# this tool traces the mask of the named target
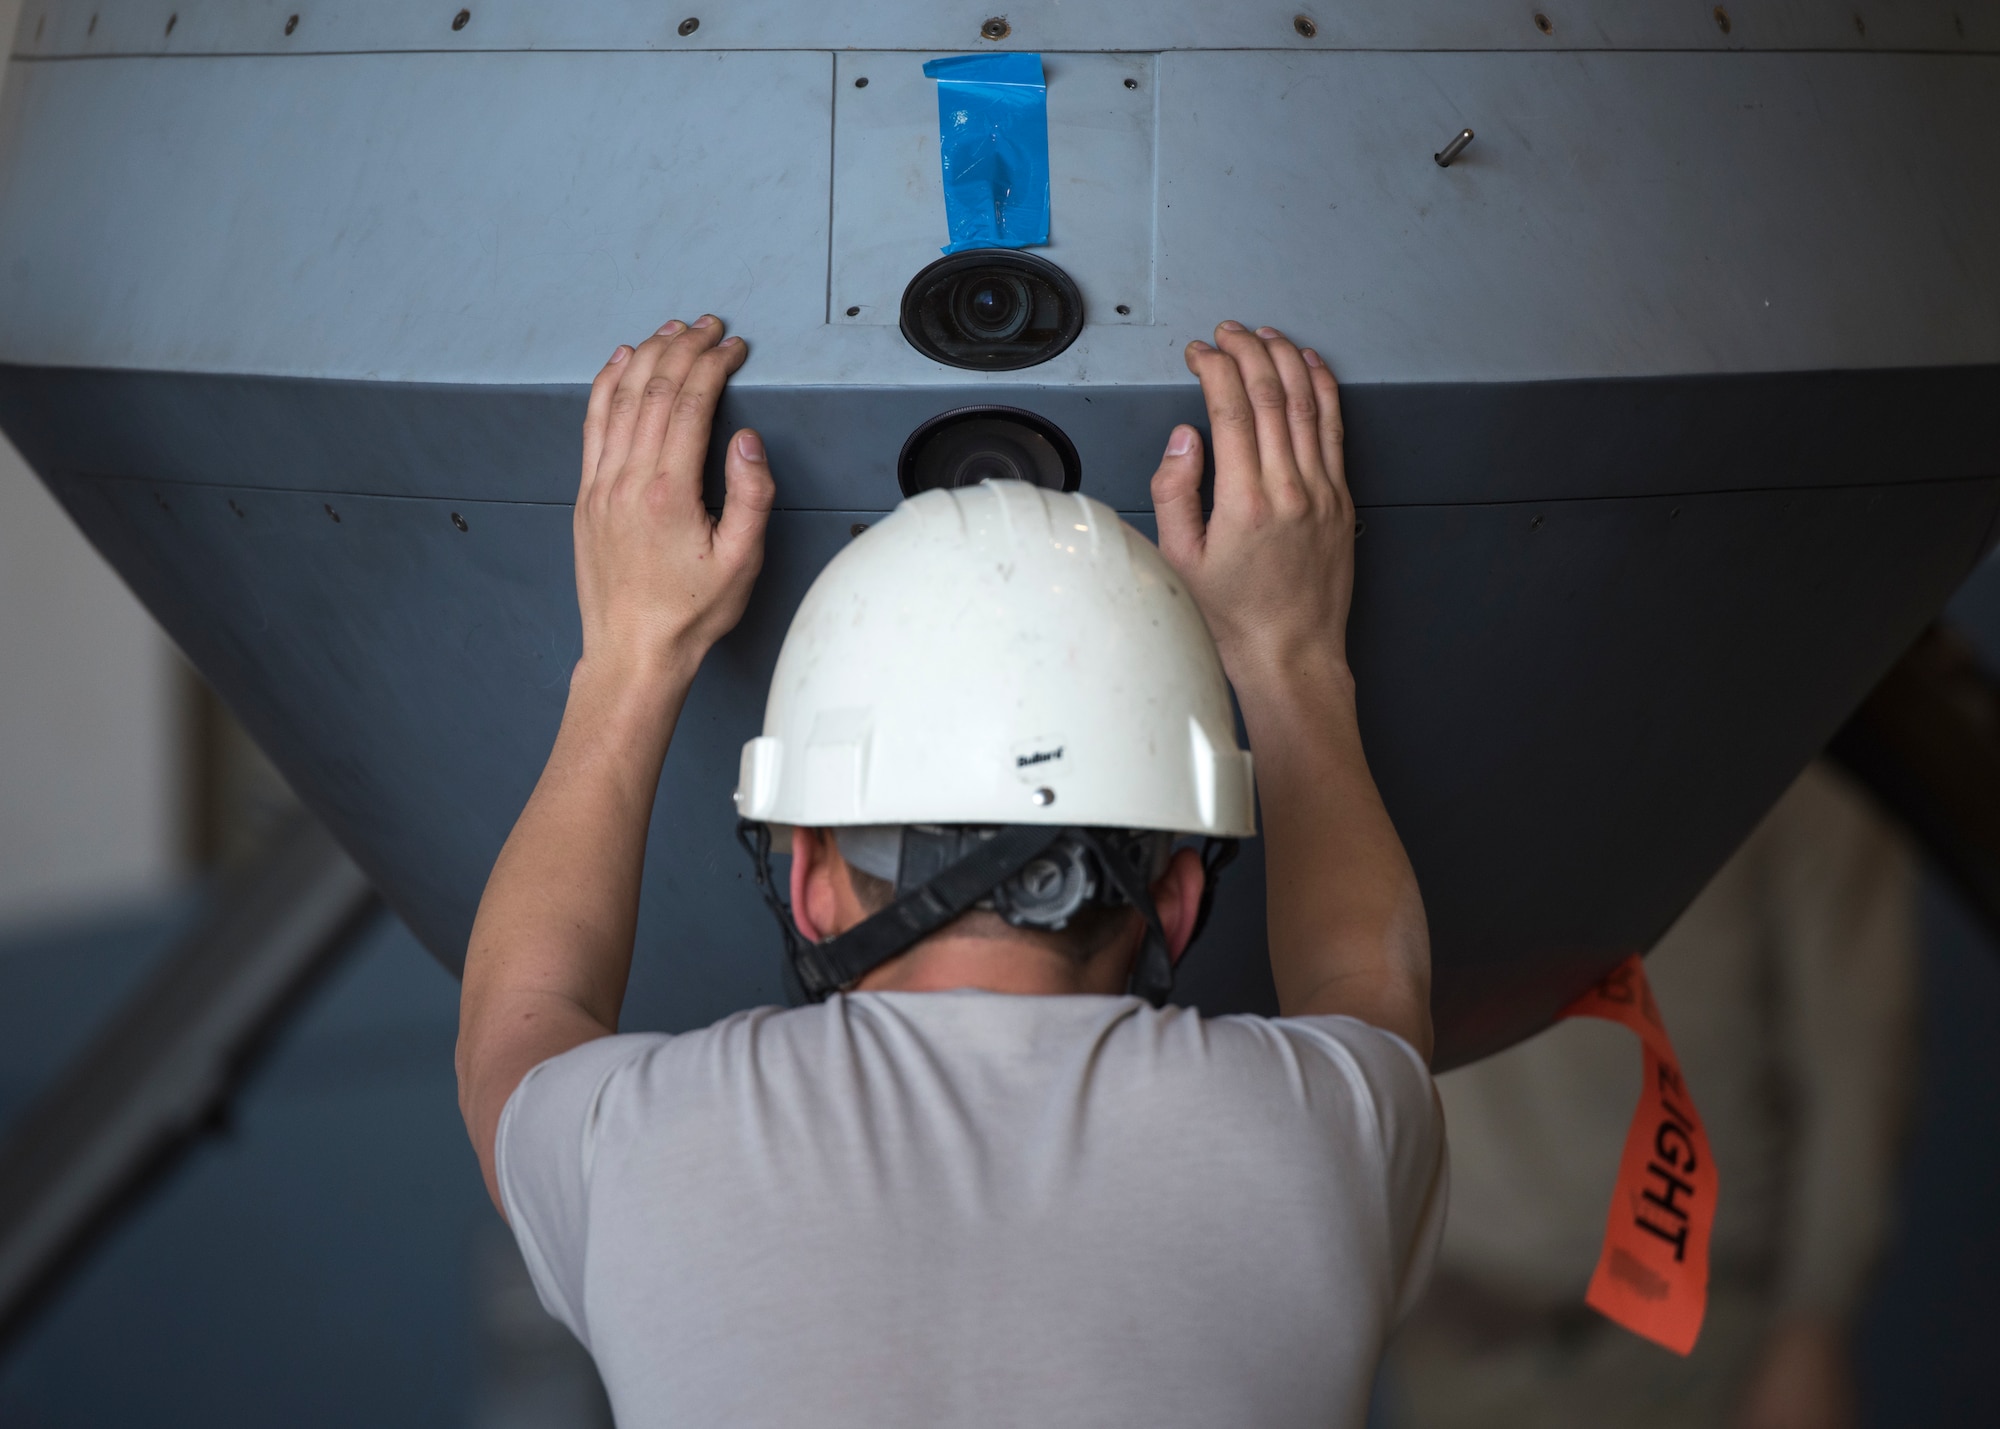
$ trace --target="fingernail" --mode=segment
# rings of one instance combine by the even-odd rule
[[[718,346],[726,348],[741,345],[743,340],[738,336],[731,336],[724,339]]]
[[[765,459],[765,450],[759,436],[753,431],[747,429],[740,432],[736,439],[739,455],[746,460],[760,463]]]
[[[609,361],[612,366],[624,361],[630,356],[632,349],[626,345],[620,344],[614,351]]]
[[[1197,339],[1190,342],[1189,345],[1190,350],[1199,351],[1206,351],[1211,350],[1211,345],[1205,341]]]
[[[715,324],[717,320],[714,316],[705,314],[695,320],[693,326],[699,328],[707,327]]]
[[[1184,426],[1178,426],[1173,430],[1165,452],[1170,456],[1181,456],[1191,451],[1194,444],[1194,434],[1191,428]]]
[[[1302,353],[1303,358],[1309,366],[1317,368],[1323,366],[1322,361],[1316,351],[1310,348],[1305,348]]]
[[[1224,329],[1230,331],[1241,332],[1247,330],[1242,323],[1232,320],[1226,320],[1219,325]]]
[[[679,319],[672,319],[656,330],[656,335],[674,335],[684,330],[685,325]]]
[[[1265,339],[1275,339],[1280,335],[1276,329],[1268,326],[1257,328],[1257,335]]]

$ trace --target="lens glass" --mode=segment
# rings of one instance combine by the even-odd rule
[[[1044,362],[1063,350],[1080,332],[1083,320],[1082,296],[1069,276],[1048,260],[1014,250],[977,250],[946,256],[916,275],[904,293],[900,319],[901,330],[915,348],[937,361],[962,368],[992,371],[1013,370]]]
[[[968,487],[989,480],[1017,480],[1057,491],[1078,489],[1080,469],[1074,446],[1056,425],[1037,415],[1015,409],[983,408],[946,414],[927,423],[910,436],[899,462],[899,483],[906,496],[930,489]]]
[[[975,270],[959,283],[954,306],[960,325],[977,340],[989,343],[1004,343],[1014,338],[1027,326],[1033,302],[1025,282],[1013,274]]]

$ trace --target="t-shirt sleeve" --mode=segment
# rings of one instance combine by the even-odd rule
[[[589,1227],[589,1202],[599,1106],[608,1084],[665,1039],[657,1035],[626,1035],[597,1039],[536,1065],[522,1080],[504,1106],[496,1135],[496,1175],[506,1215],[542,1305],[587,1347],[590,1342],[584,1308],[584,1277]]]
[[[1272,1023],[1302,1052],[1317,1051],[1326,1069],[1339,1077],[1372,1120],[1380,1162],[1384,1229],[1390,1253],[1392,1323],[1399,1322],[1413,1310],[1427,1287],[1444,1229],[1449,1187],[1448,1155],[1442,1107],[1431,1073],[1421,1056],[1402,1037],[1349,1016],[1279,1018]]]

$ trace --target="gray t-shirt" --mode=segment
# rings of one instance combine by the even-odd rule
[[[808,1009],[755,1009],[689,1035],[620,1035],[583,1046],[534,1068],[508,1102],[498,1128],[498,1179],[509,1218],[543,1302],[594,1354],[620,1425],[932,1429],[948,1426],[1233,1426],[1359,1426],[1383,1338],[1422,1291],[1442,1227],[1447,1188],[1442,1117],[1427,1068],[1401,1039],[1350,1018],[1210,1018],[1125,997],[1037,997],[968,992],[849,994]]]

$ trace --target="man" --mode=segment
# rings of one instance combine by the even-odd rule
[[[1398,1422],[1416,1429],[1625,1425],[1664,1429],[1850,1429],[1859,1419],[1846,1342],[1887,1228],[1912,1045],[1917,934],[1915,861],[1906,841],[1841,773],[1821,764],[1810,766],[1648,956],[1648,974],[1710,1136],[1722,1188],[1712,1237],[1709,1312],[1693,1354],[1682,1360],[1581,1308],[1637,1087],[1639,1058],[1628,1034],[1602,1023],[1565,1022],[1521,1046],[1440,1079],[1454,1135],[1454,1203],[1432,1294],[1399,1339],[1391,1360]]]
[[[754,431],[731,438],[720,519],[702,508],[701,471],[718,394],[746,350],[710,316],[617,351],[592,387],[574,532],[584,646],[550,762],[493,870],[467,952],[458,1061],[463,1111],[491,1192],[512,1225],[544,1302],[594,1353],[621,1425],[1339,1425],[1362,1421],[1381,1340],[1420,1290],[1441,1223],[1443,1130],[1429,1074],[1428,939],[1413,872],[1366,769],[1345,648],[1354,531],[1334,378],[1312,349],[1229,322],[1186,354],[1204,389],[1215,445],[1214,511],[1203,517],[1201,437],[1177,426],[1153,484],[1160,551],[1095,503],[1014,483],[922,495],[852,542],[806,597],[781,654],[764,735],[746,748],[739,804],[762,880],[773,836],[791,843],[787,940],[809,1007],[755,1010],[684,1036],[614,1036],[632,948],[646,827],[675,718],[704,655],[746,608],[776,488]],[[1159,1004],[1200,918],[1209,865],[1173,835],[1249,832],[1248,762],[1233,746],[1224,669],[1250,735],[1264,820],[1272,966],[1284,1018],[1207,1018]]]

